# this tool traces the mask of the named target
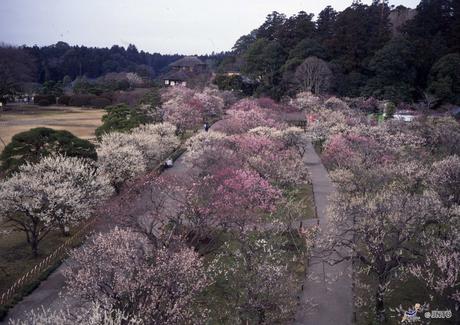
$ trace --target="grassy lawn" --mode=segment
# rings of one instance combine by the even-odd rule
[[[290,191],[289,195],[300,204],[302,213],[303,213],[304,219],[313,219],[317,217],[315,211],[315,205],[314,200],[313,187],[311,183],[305,184],[297,188]]]
[[[66,130],[81,138],[88,139],[93,138],[95,129],[102,124],[101,118],[106,112],[100,109],[86,109],[75,107],[58,106],[42,107],[31,105],[14,105],[11,110],[0,112],[0,137],[6,145],[11,141],[12,136],[18,133],[37,127],[47,127],[59,130]],[[0,143],[0,151],[4,145]]]
[[[2,292],[9,287],[19,278],[30,270],[44,258],[51,253],[68,238],[62,236],[60,232],[56,230],[56,232],[51,233],[40,243],[39,250],[40,256],[36,257],[37,258],[32,257],[30,246],[26,242],[25,234],[21,232],[16,232],[0,237],[0,292]]]
[[[316,217],[313,188],[312,184],[307,183],[295,188],[284,189],[283,194],[286,199],[290,202],[288,205],[297,212],[294,213],[296,220],[292,220],[290,221],[298,222],[304,220],[311,219],[315,219]],[[273,214],[272,218],[276,220],[280,220],[287,221],[290,217],[287,216],[286,206],[283,205],[278,207],[278,210]]]

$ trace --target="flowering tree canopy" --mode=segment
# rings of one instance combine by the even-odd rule
[[[35,255],[38,253],[38,244],[52,229],[74,224],[90,217],[96,206],[110,195],[112,191],[107,178],[99,174],[92,165],[82,159],[58,155],[45,157],[38,164],[27,164],[20,167],[20,171],[0,184],[0,213],[17,230],[24,231]]]
[[[91,242],[73,252],[70,257],[75,261],[64,272],[70,292],[87,301],[109,306],[126,314],[140,319],[148,323],[169,324],[202,324],[205,320],[205,315],[195,304],[195,297],[209,284],[202,262],[197,254],[192,249],[181,247],[174,249],[167,248],[155,249],[150,245],[146,237],[129,229],[120,229],[116,228],[109,233],[96,235]]]
[[[76,324],[87,325],[141,325],[145,324],[141,319],[134,316],[129,316],[124,313],[109,306],[102,306],[98,303],[91,303],[90,305],[76,310],[65,309],[57,311],[54,311],[50,309],[34,310],[27,314],[24,320],[10,320],[9,325],[27,325],[33,323],[33,324],[48,325],[72,325]]]
[[[147,170],[147,162],[142,152],[135,145],[128,143],[121,145],[116,141],[112,141],[115,139],[120,140],[124,135],[111,133],[112,134],[104,135],[100,146],[97,151],[98,153],[98,162],[99,170],[110,179],[111,183],[117,191],[119,191],[123,183],[134,178]]]
[[[165,159],[178,147],[180,142],[178,138],[175,134],[175,127],[169,123],[160,123],[143,125],[133,129],[131,133],[122,133],[114,132],[103,135],[98,152],[99,158],[98,163],[102,172],[108,175],[116,189],[119,190],[122,183],[139,175],[147,170],[157,166]]]

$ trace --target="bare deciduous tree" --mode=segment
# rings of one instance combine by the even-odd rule
[[[302,91],[309,91],[318,94],[328,90],[332,76],[332,73],[327,63],[324,61],[316,57],[308,57],[296,70],[294,77],[295,77],[295,81],[299,86]]]

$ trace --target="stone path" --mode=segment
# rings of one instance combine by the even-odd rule
[[[303,309],[298,312],[294,324],[299,325],[347,325],[353,323],[353,301],[351,271],[351,266],[349,262],[345,262],[332,266],[322,262],[320,258],[312,258],[309,263],[308,274],[300,300],[304,303],[312,302],[315,306],[312,310]],[[305,163],[310,172],[313,188],[316,207],[321,231],[320,235],[327,231],[329,222],[327,212],[328,202],[328,198],[335,190],[334,186],[331,181],[328,174],[319,157],[310,143],[305,153]]]

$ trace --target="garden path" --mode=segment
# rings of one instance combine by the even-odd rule
[[[313,302],[314,306],[311,310],[308,308],[302,308],[298,311],[294,324],[299,325],[347,325],[353,323],[353,300],[351,270],[351,264],[348,262],[344,262],[331,266],[325,263],[319,258],[312,257],[309,263],[308,270],[308,275],[305,281],[304,289],[300,298],[303,305],[309,305]],[[327,213],[328,201],[329,196],[334,193],[335,188],[329,177],[328,173],[311,143],[310,143],[307,148],[304,158],[305,163],[309,171],[313,187],[314,197],[321,231],[319,236],[324,235],[328,230],[329,217]]]

